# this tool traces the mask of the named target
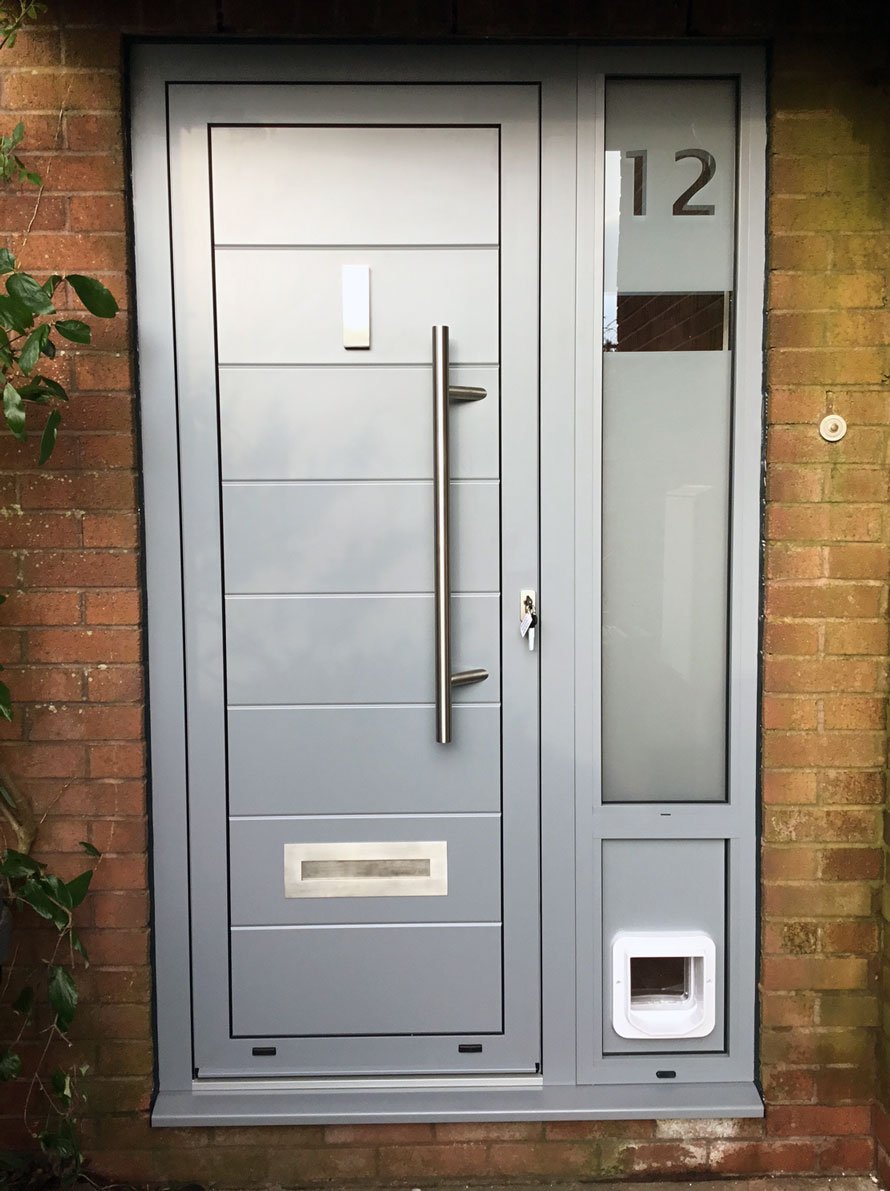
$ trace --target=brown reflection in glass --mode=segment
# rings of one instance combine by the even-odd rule
[[[730,294],[693,291],[692,293],[617,294],[617,318],[612,341],[605,344],[606,350],[625,352],[664,351],[719,351],[728,349],[728,319]]]

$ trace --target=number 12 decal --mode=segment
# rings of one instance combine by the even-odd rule
[[[715,212],[714,204],[692,204],[688,201],[709,183],[716,174],[716,162],[714,156],[705,149],[685,149],[675,152],[675,162],[690,158],[698,160],[701,166],[701,172],[693,182],[673,203],[672,214],[676,216],[713,216]],[[631,150],[624,153],[625,158],[633,161],[633,216],[643,216],[646,212],[646,194],[647,150]]]

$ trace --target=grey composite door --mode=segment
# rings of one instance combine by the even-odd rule
[[[538,657],[519,636],[520,590],[537,587],[539,120],[537,88],[493,85],[180,85],[168,89],[186,645],[192,967],[197,1076],[530,1073],[539,1070]],[[487,680],[455,688],[452,741],[437,741],[432,328],[450,328],[450,385],[485,389],[484,398],[449,405],[452,670],[485,669]]]

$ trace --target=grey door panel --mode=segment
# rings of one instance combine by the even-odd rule
[[[233,926],[272,925],[433,922],[499,922],[501,914],[500,853],[500,815],[457,818],[419,817],[370,817],[233,820],[230,825],[231,909]],[[447,846],[447,894],[439,896],[403,896],[285,897],[284,850],[287,843],[323,842],[332,844],[371,841],[443,841]]]
[[[431,371],[428,365],[407,367],[223,367],[219,371],[222,476],[228,480],[411,480],[432,478],[432,418]],[[486,388],[487,396],[482,402],[451,407],[451,477],[455,479],[499,477],[498,427],[499,379],[496,367],[451,367],[452,383]]]
[[[434,628],[432,596],[293,597],[230,597],[226,602],[226,644],[229,701],[234,704],[343,703],[415,703],[431,701],[434,691]],[[455,700],[491,702],[499,699],[499,598],[495,595],[455,596],[452,603],[454,670],[482,667],[489,671],[488,680],[455,691]]]
[[[292,250],[261,249],[216,249],[216,263],[219,363],[344,364],[359,367],[379,363],[418,364],[429,363],[432,324],[451,326],[451,358],[458,364],[490,364],[498,361],[498,251],[494,247],[443,252],[419,249],[392,250]],[[367,264],[371,271],[371,346],[369,351],[344,352],[342,329],[342,266],[350,264]],[[261,292],[265,308],[278,312],[278,317],[256,320],[256,295]],[[243,333],[246,324],[252,327],[249,338]]]
[[[455,926],[435,925],[318,927],[232,930],[233,1033],[260,1036],[487,1033],[501,1030],[500,927],[488,924]]]
[[[603,1043],[605,1054],[713,1052],[724,1050],[725,955],[726,951],[725,926],[726,845],[723,840],[681,839],[673,840],[604,840],[602,867],[603,893],[603,968],[604,990]],[[717,1017],[714,1032],[704,1038],[663,1040],[619,1038],[611,1025],[611,943],[618,931],[673,932],[704,931],[715,941],[717,953]]]
[[[223,510],[226,591],[230,593],[290,593],[431,592],[434,570],[432,533],[433,499],[431,482],[411,483],[311,484],[290,485],[232,484],[225,486]],[[497,591],[499,586],[499,488],[495,482],[469,482],[451,484],[452,591]]]
[[[358,814],[373,808],[377,814],[495,812],[501,808],[499,706],[468,704],[454,709],[454,740],[447,749],[435,744],[435,720],[433,707],[238,708],[228,712],[229,809],[235,815]]]
[[[439,196],[404,221],[405,239],[388,245],[386,193],[400,183],[408,136],[394,135],[376,161],[380,201],[350,224],[377,243],[323,242],[362,200],[363,180],[319,204],[316,195],[288,197],[294,172],[313,177],[313,162],[279,153],[263,196],[264,226],[235,195],[217,195],[221,224],[212,227],[206,196],[232,181],[232,169],[210,172],[208,139],[225,155],[223,124],[258,125],[272,91],[260,86],[240,92],[236,118],[208,118],[232,99],[226,87],[179,87],[171,101],[171,181],[179,421],[186,665],[195,1058],[200,1073],[264,1074],[268,1061],[252,1054],[248,1034],[278,1036],[275,1072],[294,1076],[372,1071],[378,1074],[533,1071],[540,1058],[538,898],[538,660],[518,637],[515,601],[521,586],[537,586],[538,190],[538,95],[535,87],[426,88],[397,91],[406,126],[433,112],[436,125],[455,125],[441,143],[458,147],[448,170],[490,152],[493,127],[499,143],[497,188],[485,177],[446,212]],[[444,324],[452,331],[451,383],[485,387],[483,402],[451,405],[452,561],[452,671],[484,667],[488,681],[454,689],[456,742],[434,745],[434,675],[431,327]],[[395,91],[294,86],[274,92],[281,111],[268,125],[290,126],[327,95],[357,142],[375,117],[392,126]],[[344,341],[343,269],[346,264],[370,269],[370,349],[350,352]],[[429,849],[429,877],[379,868],[413,846]],[[302,138],[322,146],[319,176],[353,166],[324,155],[337,136]],[[491,1034],[486,1052],[459,1052],[451,1034]],[[238,129],[266,149],[288,137]],[[374,880],[416,880],[382,895]],[[387,858],[371,855],[369,839],[393,845]],[[500,419],[500,388],[508,395],[509,419]],[[407,161],[406,184],[423,172]],[[309,1030],[308,1049],[290,1042]]]
[[[218,243],[225,244],[492,244],[498,243],[498,132],[496,128],[242,127],[213,128],[214,225]],[[398,154],[399,172],[380,169],[380,163]],[[307,159],[314,163],[311,172],[304,169]]]

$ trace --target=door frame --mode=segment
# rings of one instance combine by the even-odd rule
[[[155,1125],[672,1117],[762,1115],[755,1078],[756,800],[763,279],[765,264],[765,56],[760,47],[439,46],[133,43],[130,48],[130,106],[147,598],[155,999],[159,1087],[152,1118]],[[541,395],[540,477],[542,1024],[543,1074],[533,1077],[343,1080],[195,1080],[192,1055],[191,946],[198,925],[189,922],[189,866],[179,478],[167,176],[167,84],[174,81],[327,82],[360,78],[369,82],[536,82],[541,94]],[[596,544],[598,459],[592,447],[600,352],[594,342],[602,270],[601,213],[602,88],[604,76],[737,76],[740,96],[737,261],[745,298],[736,315],[733,537],[734,543],[730,799],[726,804],[677,807],[664,838],[725,838],[729,851],[729,912],[738,946],[733,952],[733,1003],[725,1054],[671,1057],[676,1079],[656,1083],[651,1061],[639,1056],[603,1057],[596,1023],[602,1007],[596,906],[600,895],[595,858],[598,840],[639,835],[658,808],[603,806],[598,798],[597,735],[591,731],[598,680],[596,568],[579,566],[577,560],[600,558]]]

